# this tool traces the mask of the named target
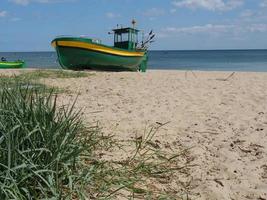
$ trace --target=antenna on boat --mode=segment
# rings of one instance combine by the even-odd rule
[[[145,41],[143,39],[142,45],[141,43],[141,48],[146,49],[148,48],[149,44],[153,43],[155,41],[153,40],[155,36],[155,33],[153,33],[153,30],[151,30],[148,35]]]
[[[136,22],[134,18],[131,23],[132,23],[133,27],[134,30],[135,28],[135,26],[137,22]]]

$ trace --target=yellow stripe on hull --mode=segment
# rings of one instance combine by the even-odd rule
[[[144,52],[128,52],[120,50],[118,50],[95,44],[88,43],[76,41],[54,41],[52,44],[53,47],[59,46],[68,47],[81,48],[96,51],[111,54],[121,56],[137,57],[141,57],[144,56]]]
[[[13,66],[22,65],[24,63],[12,63],[0,62],[0,65]]]

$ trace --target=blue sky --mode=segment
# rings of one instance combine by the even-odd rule
[[[156,40],[150,49],[159,50],[216,49],[244,49],[262,48],[267,49],[267,0],[0,0],[0,51],[48,51],[53,50],[50,43],[53,38],[58,35],[85,35],[102,39],[103,43],[108,44],[112,44],[112,36],[107,33],[118,24],[125,26],[130,25],[130,21],[134,18],[137,20],[139,28],[147,32],[152,28],[157,35]]]

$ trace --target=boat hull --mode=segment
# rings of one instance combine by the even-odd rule
[[[12,62],[6,61],[2,62],[0,62],[0,69],[14,69],[12,68],[16,69],[19,68],[23,68],[25,64],[25,62],[19,61]]]
[[[65,38],[63,39],[57,39],[52,42],[52,44],[55,48],[58,56],[58,60],[62,68],[67,69],[75,70],[90,69],[96,70],[115,71],[135,71],[139,70],[142,63],[146,57],[145,52],[129,51],[115,48],[93,43],[89,40]]]

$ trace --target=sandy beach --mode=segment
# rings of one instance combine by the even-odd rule
[[[188,179],[191,183],[189,198],[196,199],[254,199],[263,200],[267,198],[267,73],[230,72],[170,71],[155,71],[144,73],[136,73],[122,72],[118,73],[100,72],[87,72],[93,75],[85,78],[57,79],[43,80],[47,84],[67,89],[70,93],[60,95],[60,101],[66,103],[75,99],[78,93],[77,107],[82,109],[86,122],[90,124],[99,123],[105,133],[111,133],[121,140],[125,140],[138,134],[142,134],[147,127],[159,124],[165,124],[158,132],[154,139],[160,140],[160,147],[174,151],[181,147],[188,148],[194,165]],[[119,156],[114,153],[114,157]]]
[[[267,199],[267,193],[267,100],[267,73],[250,73],[238,72],[229,77],[232,72],[192,72],[170,71],[150,71],[146,73],[96,73],[93,77],[71,80],[50,80],[49,84],[65,88],[80,94],[77,103],[78,107],[82,108],[86,119],[88,123],[97,122],[104,128],[104,132],[111,132],[123,140],[143,132],[146,127],[160,123],[168,123],[157,134],[156,138],[170,144],[170,148],[175,149],[175,145],[180,145],[191,148],[190,152],[194,158],[193,163],[197,165],[191,175],[193,187],[193,196],[197,199]],[[70,99],[75,98],[71,94]]]

